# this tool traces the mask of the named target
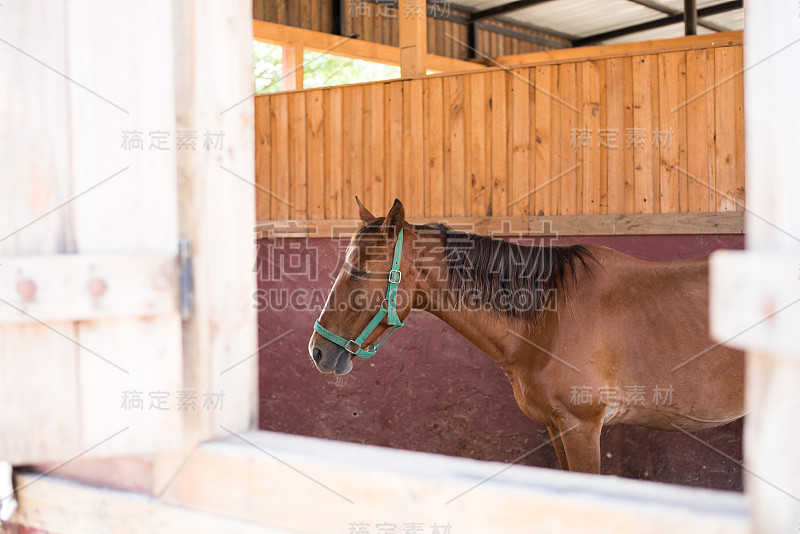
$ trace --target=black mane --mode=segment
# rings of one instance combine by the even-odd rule
[[[556,291],[566,291],[566,278],[571,277],[574,286],[577,282],[576,268],[579,264],[588,270],[587,259],[594,259],[585,245],[577,245],[561,247],[549,246],[523,245],[491,237],[457,231],[441,224],[429,224],[414,228],[418,231],[435,230],[443,237],[449,287],[462,303],[467,299],[470,306],[478,305],[516,320],[537,322],[545,310],[555,305]]]
[[[585,245],[559,246],[523,245],[495,238],[458,231],[438,223],[412,226],[421,237],[439,237],[443,242],[451,304],[455,307],[459,306],[480,307],[515,320],[538,323],[544,311],[555,306],[557,291],[567,291],[565,282],[570,277],[573,288],[577,282],[577,269],[579,265],[588,270],[587,260],[595,260]],[[365,226],[359,231],[359,236],[379,229],[382,219],[378,219]]]

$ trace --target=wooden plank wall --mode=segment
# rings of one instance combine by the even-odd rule
[[[395,197],[402,199],[410,218],[643,214],[742,211],[744,197],[742,48],[739,44],[578,60],[497,69],[260,96],[256,98],[258,220],[344,219],[357,217],[353,195],[358,195],[374,212],[383,212]]]
[[[347,35],[356,34],[359,39],[394,46],[399,45],[398,9],[366,0],[344,0],[342,4],[342,34]],[[255,19],[328,33],[334,33],[333,4],[343,0],[295,0],[288,2],[281,0],[253,0],[253,15]],[[429,3],[429,11],[434,10],[446,18],[428,17],[428,53],[458,59],[467,59],[467,26],[460,22],[468,15],[441,1],[437,4]],[[546,38],[561,46],[569,46],[569,41],[542,34],[528,28],[498,21],[492,21],[492,26],[512,31],[505,34],[483,28],[478,29],[478,50],[489,57],[535,52],[554,48],[514,36],[527,35],[538,38]]]

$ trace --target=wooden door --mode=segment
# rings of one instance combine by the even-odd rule
[[[0,71],[4,80],[0,84],[0,359],[0,458],[15,464],[67,461],[71,458],[137,454],[178,449],[182,444],[183,412],[203,409],[204,392],[182,390],[181,317],[178,308],[178,245],[177,150],[171,3],[165,2],[107,3],[94,1],[65,3],[39,1],[1,8],[7,11],[0,19]]]

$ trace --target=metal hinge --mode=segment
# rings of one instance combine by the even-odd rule
[[[179,265],[179,303],[182,319],[187,320],[191,318],[194,306],[194,283],[193,276],[192,245],[191,240],[183,238],[179,239],[179,253],[178,257]]]

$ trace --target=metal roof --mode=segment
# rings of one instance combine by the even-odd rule
[[[478,16],[486,10],[494,8],[500,10],[507,6],[515,9],[490,16],[493,18],[552,31],[553,35],[568,36],[577,44],[607,44],[676,37],[683,36],[685,31],[682,19],[684,0],[533,0],[528,2],[504,0],[456,0],[453,4],[457,4]],[[721,31],[742,30],[744,24],[743,9],[740,2],[727,2],[723,0],[695,0],[698,11],[698,35]],[[660,20],[666,23],[671,15],[673,24],[632,32],[639,24],[658,25]],[[603,37],[607,32],[616,31],[625,35]],[[703,10],[710,14],[703,17]]]

